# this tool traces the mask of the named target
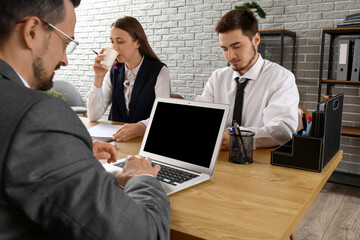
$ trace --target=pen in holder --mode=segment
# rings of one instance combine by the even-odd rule
[[[243,164],[248,164],[253,162],[253,136],[255,135],[253,132],[245,130],[239,130],[238,133],[230,131],[229,134],[229,161],[234,163]]]

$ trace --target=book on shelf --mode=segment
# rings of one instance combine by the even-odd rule
[[[360,27],[360,13],[356,13],[354,14],[348,15],[343,22],[337,24],[338,29],[339,28],[352,27]]]

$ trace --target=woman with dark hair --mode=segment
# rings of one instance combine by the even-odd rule
[[[95,121],[101,118],[107,107],[111,104],[109,120],[123,122],[127,123],[113,136],[118,141],[126,141],[142,135],[145,131],[148,121],[153,103],[156,97],[170,97],[170,87],[169,72],[165,64],[161,62],[151,48],[144,31],[140,23],[135,18],[127,16],[117,20],[111,25],[110,38],[113,47],[118,53],[114,67],[109,71],[101,67],[100,63],[103,56],[104,48],[96,57],[93,67],[95,74],[94,83],[88,95],[88,116],[91,121]]]

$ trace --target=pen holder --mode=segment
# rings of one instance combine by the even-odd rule
[[[233,163],[244,164],[248,164],[253,162],[253,137],[255,134],[250,131],[242,130],[241,129],[240,134],[234,134],[233,132],[229,132],[229,161]]]

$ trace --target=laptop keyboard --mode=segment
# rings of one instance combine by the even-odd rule
[[[174,168],[164,165],[156,163],[152,163],[153,166],[158,165],[162,166],[160,171],[157,175],[157,179],[162,182],[170,184],[174,186],[185,182],[195,178],[199,176],[199,175],[188,172],[178,169]],[[125,161],[123,161],[113,165],[123,168],[125,164]]]

